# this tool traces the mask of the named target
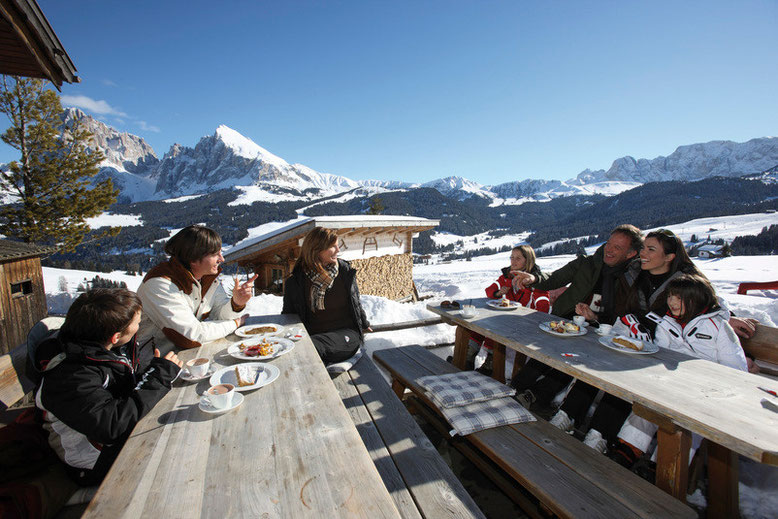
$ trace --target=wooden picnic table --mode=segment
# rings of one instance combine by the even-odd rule
[[[442,309],[437,305],[427,305],[429,309],[457,328],[453,363],[460,369],[464,367],[470,333],[475,332],[632,403],[636,413],[659,424],[656,485],[685,501],[688,473],[688,454],[692,432],[709,439],[709,473],[708,511],[711,516],[736,517],[738,510],[737,454],[767,464],[778,465],[778,414],[760,404],[767,395],[756,387],[765,385],[765,378],[665,349],[650,355],[628,354],[610,350],[598,342],[600,336],[592,331],[581,337],[558,337],[542,331],[539,324],[560,318],[521,307],[509,311],[495,310],[486,305],[487,298],[472,300],[478,310],[476,317],[464,320],[459,310]],[[504,380],[504,348],[495,347],[495,379]]]
[[[175,382],[172,390],[138,423],[85,513],[83,518],[129,517],[399,517],[399,513],[308,335],[303,330],[303,338],[296,343],[293,351],[270,361],[281,373],[278,379],[264,387],[244,393],[245,399],[240,406],[222,414],[206,414],[198,408],[200,394],[210,386],[207,379],[197,383]],[[237,365],[240,361],[226,355],[226,346],[240,338],[233,336],[178,354],[183,361],[203,356],[213,358],[218,367]],[[303,328],[295,314],[251,317],[246,324],[272,323]]]

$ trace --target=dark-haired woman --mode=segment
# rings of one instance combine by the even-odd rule
[[[138,338],[141,344],[153,339],[155,345],[163,354],[169,351],[198,347],[203,343],[225,337],[244,324],[246,316],[241,314],[252,295],[253,277],[240,286],[236,280],[231,295],[227,294],[218,278],[224,258],[221,253],[222,242],[218,233],[204,226],[194,225],[182,229],[165,244],[165,252],[170,255],[170,259],[152,268],[146,275],[137,292],[143,303],[144,310]]]
[[[705,278],[689,257],[681,240],[673,232],[662,229],[647,234],[640,252],[640,262],[641,270],[631,287],[621,287],[628,291],[616,300],[626,301],[625,308],[617,308],[617,315],[621,315],[614,327],[614,332],[625,334],[644,340],[652,340],[657,324],[667,311],[666,287],[670,281],[684,274],[694,274]],[[631,411],[631,404],[606,393],[599,404],[592,418],[590,427],[583,442],[598,451],[605,452],[608,444],[615,442],[620,427]],[[575,424],[580,426],[584,421],[588,411],[598,392],[597,388],[578,380],[568,394],[559,410],[551,419],[552,424],[563,430],[571,432]]]
[[[301,253],[291,274],[285,283],[282,313],[296,313],[301,319],[325,365],[342,362],[355,355],[364,341],[363,330],[369,329],[369,323],[361,305],[355,270],[347,261],[338,258],[339,249],[337,233],[317,226],[306,235],[301,249]]]

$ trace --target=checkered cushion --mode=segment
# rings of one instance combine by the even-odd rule
[[[532,414],[510,397],[504,397],[483,402],[479,402],[462,406],[439,409],[452,426],[451,436],[458,434],[463,436],[489,428],[537,420]]]
[[[417,382],[425,389],[428,396],[439,408],[448,408],[515,395],[515,390],[489,377],[475,371],[462,371],[443,375],[432,375],[419,378]]]

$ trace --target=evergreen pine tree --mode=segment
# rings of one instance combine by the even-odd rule
[[[87,142],[91,134],[81,128],[78,121],[72,121],[65,126],[59,96],[41,80],[4,76],[0,93],[0,111],[9,118],[11,125],[0,137],[7,144],[21,153],[19,160],[10,162],[7,171],[0,172],[0,188],[13,194],[17,201],[0,208],[0,233],[31,243],[52,241],[63,250],[72,250],[83,241],[90,229],[85,220],[98,215],[115,201],[118,193],[108,178],[90,189],[89,181],[99,170],[98,166],[104,156],[98,151],[88,151]],[[110,229],[102,234],[117,234],[117,229]]]
[[[381,197],[376,196],[370,199],[370,205],[367,214],[374,215],[378,215],[382,214],[385,209],[385,207],[381,198]]]

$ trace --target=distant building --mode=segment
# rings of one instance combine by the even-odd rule
[[[47,315],[47,308],[40,257],[55,250],[48,247],[40,247],[24,243],[0,239],[0,354],[8,352],[26,341],[28,332],[35,323]]]
[[[408,216],[372,215],[356,215],[352,216],[325,216],[308,218],[288,225],[234,247],[224,255],[226,263],[236,263],[248,271],[258,275],[255,285],[255,292],[282,293],[285,280],[290,274],[299,255],[305,235],[316,226],[334,230],[339,235],[340,257],[351,262],[358,272],[357,278],[361,294],[377,295],[397,300],[417,297],[412,275],[412,240],[415,233],[436,227],[440,221]]]
[[[724,257],[724,250],[725,246],[723,245],[706,244],[701,246],[697,248],[697,256],[700,258],[717,258]]]

